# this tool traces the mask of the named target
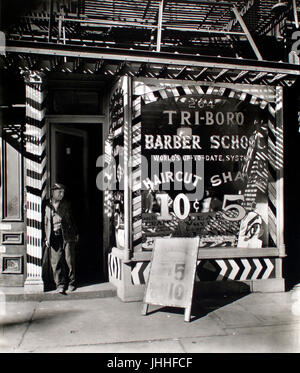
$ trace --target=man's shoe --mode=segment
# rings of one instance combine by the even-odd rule
[[[65,292],[64,288],[65,287],[59,286],[57,288],[57,293],[65,294],[63,293]]]
[[[74,285],[69,285],[69,290],[73,292],[74,291],[76,290],[76,286]]]

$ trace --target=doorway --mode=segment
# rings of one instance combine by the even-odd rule
[[[66,188],[65,197],[71,204],[74,216],[79,232],[79,241],[76,248],[76,268],[78,285],[81,286],[105,281],[105,275],[106,271],[104,267],[106,263],[104,256],[103,243],[103,198],[102,191],[98,190],[96,186],[96,160],[102,153],[102,125],[98,123],[50,123],[50,144],[49,148],[50,152],[49,156],[50,162],[50,182],[51,186],[55,182],[64,184]]]

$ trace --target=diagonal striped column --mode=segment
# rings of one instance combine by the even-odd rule
[[[45,91],[42,77],[39,73],[33,72],[25,72],[24,77],[26,88],[26,118],[25,139],[26,143],[25,160],[26,177],[25,178],[27,207],[27,256],[27,277],[24,286],[25,291],[30,292],[40,292],[44,290],[44,286],[42,278],[42,257],[43,253],[42,236],[42,204],[45,197],[46,189],[46,150],[45,105],[46,91]]]
[[[278,203],[280,203],[280,195],[282,186],[279,185],[283,182],[279,179],[283,169],[283,131],[281,122],[276,121],[276,113],[280,112],[281,108],[277,101],[275,106],[269,105],[268,137],[268,161],[269,159],[268,167],[269,177],[268,200],[269,233],[269,238],[270,246],[280,246],[278,240],[279,239],[278,232],[278,218],[283,211],[277,211]]]
[[[142,186],[141,153],[141,108],[142,102],[141,97],[138,97],[133,100],[132,131],[132,165],[132,199],[133,211],[132,215],[133,221],[133,232],[132,243],[134,252],[142,250],[142,199],[141,190]]]
[[[276,114],[276,166],[277,164],[276,172],[276,192],[277,202],[276,207],[277,213],[276,228],[277,246],[279,249],[279,253],[281,256],[285,256],[284,229],[284,173],[283,169],[284,163],[284,143],[283,120],[283,89],[280,87],[276,87],[276,106],[275,110]]]

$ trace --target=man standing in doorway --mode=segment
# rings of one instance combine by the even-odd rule
[[[56,183],[51,187],[51,198],[46,202],[44,214],[44,224],[46,245],[50,250],[50,259],[55,283],[57,288],[57,292],[64,293],[68,286],[69,290],[72,291],[76,290],[75,273],[75,247],[79,237],[78,236],[77,229],[71,209],[70,204],[64,199],[65,191],[64,185]]]

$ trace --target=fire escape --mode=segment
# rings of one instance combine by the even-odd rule
[[[284,85],[289,84],[285,78],[286,74],[298,76],[299,58],[296,52],[291,53],[299,27],[299,18],[300,0],[279,1],[275,0],[250,0],[228,1],[198,0],[128,0],[124,1],[110,0],[50,0],[41,2],[33,9],[19,9],[14,18],[14,9],[8,7],[2,21],[1,27],[5,34],[6,44],[2,63],[7,68],[18,66],[23,70],[56,71],[69,73],[94,74],[111,77],[127,74],[135,76],[232,82],[260,83],[271,84],[280,82]]]

